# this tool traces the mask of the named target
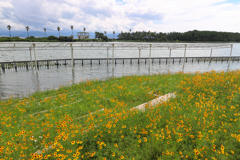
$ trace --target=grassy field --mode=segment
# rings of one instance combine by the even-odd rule
[[[36,93],[27,98],[21,99],[9,99],[4,101],[0,101],[0,159],[114,159],[207,159],[240,159],[240,127],[239,118],[240,114],[239,110],[240,100],[240,70],[225,72],[216,72],[214,71],[202,73],[198,72],[192,74],[188,73],[163,74],[159,75],[127,76],[105,80],[96,80],[83,82],[69,86],[63,86],[56,90],[52,90]],[[147,107],[145,112],[136,110],[130,111],[131,108],[156,98],[154,94],[161,95],[176,92],[176,97],[169,100],[154,107]]]

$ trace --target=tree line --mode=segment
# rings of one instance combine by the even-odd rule
[[[177,32],[171,32],[167,33],[159,32],[160,33],[153,32],[147,31],[149,32],[144,31],[140,32],[141,31],[131,32],[122,32],[117,36],[119,40],[123,40],[128,41],[128,40],[139,41],[158,41],[162,42],[175,41],[195,41],[206,42],[210,41],[215,42],[230,42],[228,41],[235,42],[240,42],[240,33],[225,32],[209,31],[204,31],[192,30],[194,31],[183,32],[185,33]]]
[[[10,37],[11,37],[11,30],[12,26],[10,25],[8,25],[7,28],[8,28]],[[60,31],[61,29],[58,25],[57,30],[59,34],[59,39],[60,37]],[[29,28],[30,30],[29,26],[24,27],[26,28],[28,35],[29,38]],[[72,31],[72,37],[73,35],[73,28],[74,28],[72,24],[70,27]],[[46,34],[47,29],[45,28],[44,27],[45,37],[47,37]],[[86,28],[83,28],[84,33],[86,30]]]
[[[171,32],[167,33],[159,32],[159,33],[148,31],[149,32],[143,31],[138,31],[134,32],[130,29],[129,28],[129,32],[123,32],[123,31],[117,36],[118,40],[131,41],[145,41],[172,42],[184,41],[209,42],[240,42],[240,33],[225,32],[209,31],[201,31],[195,30],[182,33],[180,32]],[[70,26],[70,27],[72,31],[72,35],[68,37],[69,36],[60,36],[60,32],[61,28],[57,26],[57,30],[59,34],[59,37],[51,36],[47,37],[46,34],[47,29],[45,28],[44,27],[45,37],[48,41],[77,41],[75,40],[74,40],[73,31],[73,25]],[[95,40],[91,40],[94,41],[107,41],[111,40],[106,35],[106,31],[103,32],[105,33],[95,32]],[[9,31],[10,39],[0,40],[1,41],[14,41],[19,39],[17,38],[11,38],[11,27],[9,24],[7,27]],[[27,25],[26,28],[28,34],[28,38],[27,41],[33,41],[34,37],[32,36],[29,37],[29,29],[30,29]],[[115,31],[113,31],[113,36],[112,40],[114,39]],[[39,38],[39,42],[40,41],[45,41],[45,39],[44,40],[40,40],[42,38]],[[86,30],[86,28],[83,28],[84,33]]]

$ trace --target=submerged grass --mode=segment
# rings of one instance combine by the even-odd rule
[[[240,159],[240,126],[239,122],[240,86],[240,70],[225,72],[217,72],[213,71],[203,73],[197,72],[193,74],[187,73],[166,74],[147,76],[127,76],[119,78],[114,78],[106,80],[97,80],[84,82],[70,86],[63,86],[57,90],[51,90],[42,92],[38,92],[27,98],[21,99],[9,99],[4,101],[0,101],[0,157],[3,159],[51,159],[205,159]],[[177,97],[167,102],[159,104],[155,108],[150,107],[144,112],[136,110],[130,111],[129,109],[155,98],[154,94],[163,95],[172,92],[176,92]]]

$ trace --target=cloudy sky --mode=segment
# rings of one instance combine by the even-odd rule
[[[26,32],[25,26],[29,26],[32,33],[43,33],[43,28],[47,28],[47,32],[57,33],[57,27],[60,26],[62,34],[71,34],[70,26],[74,25],[74,32],[82,31],[84,26],[88,32],[95,32],[95,31],[111,33],[114,31],[118,33],[122,31],[126,32],[130,29],[133,31],[143,31],[170,32],[174,31],[179,32],[183,32],[196,29],[199,30],[208,30],[234,32],[240,32],[240,22],[239,18],[240,14],[240,0],[0,0],[0,35],[8,35],[7,25],[12,25],[11,31],[14,33],[19,33]]]

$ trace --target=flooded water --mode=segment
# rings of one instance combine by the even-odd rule
[[[129,60],[125,60],[123,65],[122,60],[117,60],[117,64],[112,64],[110,59],[108,66],[105,61],[101,61],[101,65],[96,61],[91,65],[89,61],[84,61],[84,65],[79,62],[72,69],[71,65],[63,66],[53,66],[48,69],[45,67],[40,67],[37,74],[35,69],[26,70],[24,67],[17,70],[13,69],[8,69],[3,72],[0,68],[0,99],[4,99],[12,96],[16,96],[20,97],[27,96],[34,92],[41,90],[53,89],[57,88],[61,85],[69,85],[80,82],[80,81],[90,79],[105,79],[113,77],[120,77],[126,75],[131,75],[156,74],[156,73],[160,74],[170,72],[172,73],[181,71],[186,72],[194,72],[199,71],[204,72],[214,70],[218,71],[222,70],[226,71],[240,69],[240,62],[232,61],[229,66],[227,61],[219,62],[212,61],[211,63],[207,62],[192,62],[190,59],[183,67],[183,63],[175,60],[174,64],[172,61],[166,64],[166,60],[159,62],[159,60],[154,60],[153,64],[151,60],[149,69],[149,60],[145,65],[145,60],[141,60],[141,64],[138,64],[138,60],[132,60],[132,65]],[[20,52],[13,52],[0,51],[0,62],[27,60],[30,60],[29,52],[22,51]],[[70,51],[37,51],[37,60],[50,59],[56,59],[71,58]],[[107,57],[107,52],[103,50],[99,51],[95,50],[96,51],[74,51],[74,58],[103,58]],[[138,57],[138,51],[126,50],[122,51],[118,50],[114,52],[114,57],[120,58],[123,57]],[[201,50],[195,51],[191,50],[186,53],[187,57],[198,56],[210,56],[210,50]],[[213,50],[212,56],[229,56],[230,52],[229,48],[225,49],[219,49]],[[152,57],[160,57],[158,56],[167,57],[169,54],[169,50],[160,50],[156,51],[152,51]],[[240,43],[234,43],[232,56],[240,56]],[[172,50],[172,57],[183,56],[184,52],[183,50]],[[148,51],[142,51],[141,57],[148,57]],[[110,51],[109,53],[109,58],[112,56]]]

